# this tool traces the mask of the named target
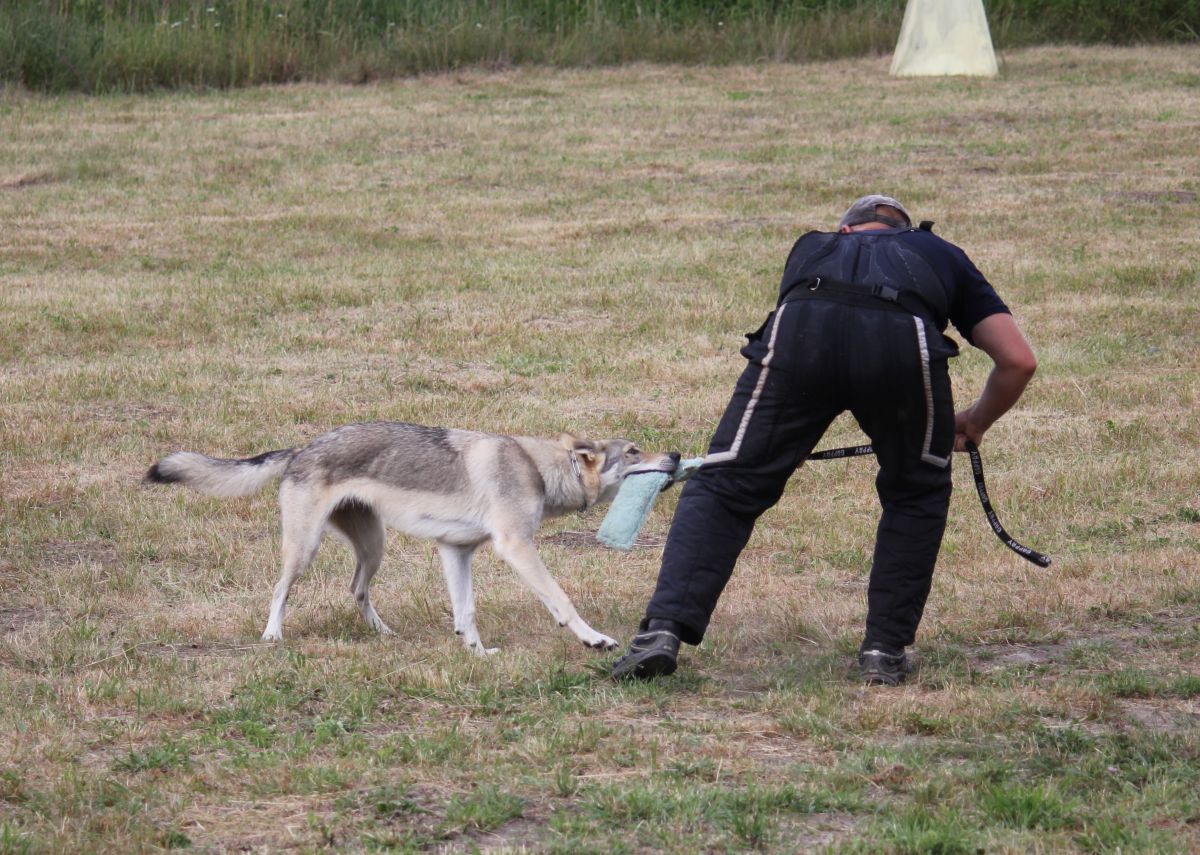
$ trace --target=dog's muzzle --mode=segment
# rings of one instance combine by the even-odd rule
[[[664,491],[675,483],[681,457],[679,452],[668,452],[664,459],[638,464],[626,471],[624,478],[641,474],[665,474],[669,476],[662,488]]]
[[[625,473],[623,477],[627,478],[633,475],[649,473],[674,473],[681,458],[679,452],[670,452],[662,459],[637,464],[629,468]]]

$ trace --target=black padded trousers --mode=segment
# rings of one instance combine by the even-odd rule
[[[840,413],[849,409],[873,444],[879,465],[876,487],[882,507],[869,583],[865,644],[898,650],[912,643],[925,606],[946,521],[951,488],[950,458],[954,439],[954,410],[942,336],[921,319],[893,307],[872,308],[821,299],[803,299],[781,303],[741,352],[749,360],[711,442],[704,464],[684,486],[669,533],[655,592],[647,608],[646,618],[668,618],[682,625],[681,640],[698,645],[706,631],[709,619],[759,516],[779,501],[788,479]]]

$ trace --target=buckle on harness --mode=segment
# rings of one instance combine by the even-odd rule
[[[889,286],[881,284],[875,284],[871,286],[871,295],[890,302],[898,302],[899,294],[898,290]]]

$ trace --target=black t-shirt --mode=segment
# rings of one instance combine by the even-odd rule
[[[807,266],[806,261],[812,257],[812,243],[827,245],[830,240],[857,240],[859,236],[866,241],[893,240],[902,241],[906,248],[918,254],[936,274],[946,294],[949,320],[968,341],[972,341],[971,330],[981,321],[994,314],[1011,312],[996,291],[963,250],[928,230],[916,228],[894,228],[850,233],[836,236],[823,232],[810,232],[800,238],[792,249],[784,275],[784,285],[801,272],[795,268]]]

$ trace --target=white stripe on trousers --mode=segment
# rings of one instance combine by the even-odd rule
[[[921,457],[922,461],[944,468],[949,465],[950,461],[948,457],[944,458],[932,454],[931,449],[935,414],[932,385],[929,354],[923,320],[919,317],[913,316],[917,334],[917,338],[921,361],[921,366],[927,413],[927,421],[923,447]]]
[[[787,304],[783,303],[777,308],[767,347],[767,353],[762,360],[760,374],[744,413],[733,442],[727,451],[707,455],[704,459],[703,464],[726,462],[736,459],[756,406],[766,382],[769,372],[769,367],[775,352],[775,344],[781,318]]]

